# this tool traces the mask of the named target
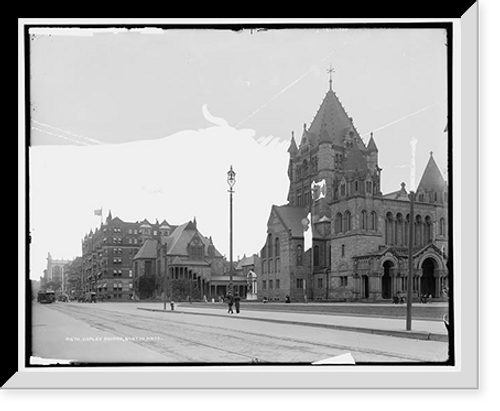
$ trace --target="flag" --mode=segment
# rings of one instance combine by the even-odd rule
[[[325,179],[324,179],[316,183],[314,180],[311,184],[311,191],[313,202],[318,201],[318,200],[326,197],[326,184]]]
[[[103,208],[94,210],[94,215],[101,216],[102,218],[102,209]]]
[[[312,248],[312,227],[311,220],[312,222],[311,213],[309,213],[307,217],[302,220],[303,229],[304,231],[304,252],[305,252],[311,248]]]

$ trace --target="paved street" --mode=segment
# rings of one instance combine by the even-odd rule
[[[356,363],[419,362],[437,362],[446,360],[448,347],[442,322],[415,320],[415,333],[420,334],[425,332],[443,338],[439,341],[390,335],[393,331],[402,332],[402,319],[369,317],[338,315],[315,311],[303,312],[276,310],[271,305],[264,310],[250,304],[242,306],[242,314],[227,315],[222,304],[209,305],[184,303],[176,306],[176,311],[162,311],[163,303],[58,303],[47,305],[33,303],[32,340],[33,356],[47,358],[68,359],[79,362],[112,363],[228,363],[247,364],[256,361],[263,364],[276,363],[288,363],[307,364],[350,352]],[[365,332],[344,331],[350,326],[386,329],[382,335]],[[443,307],[435,306],[434,310],[441,311]]]

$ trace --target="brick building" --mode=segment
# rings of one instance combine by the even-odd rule
[[[165,220],[161,223],[150,224],[147,220],[141,222],[126,222],[117,217],[113,217],[110,211],[104,223],[97,229],[86,234],[82,242],[82,291],[96,291],[98,299],[128,300],[132,298],[134,294],[133,259],[148,238],[158,238],[162,235],[167,235],[176,227],[171,227]]]
[[[330,86],[309,128],[305,126],[298,146],[293,134],[288,152],[290,156],[288,171],[289,181],[288,204],[279,206],[273,205],[269,216],[266,242],[255,265],[258,281],[258,297],[273,300],[283,300],[287,294],[294,300],[310,299],[319,300],[372,300],[389,299],[398,294],[406,295],[408,291],[408,252],[410,200],[404,182],[398,191],[385,194],[381,192],[381,169],[378,164],[378,150],[372,133],[366,146],[332,88]],[[413,295],[428,294],[440,298],[448,288],[448,188],[431,153],[428,163],[417,188],[414,206],[414,280]],[[310,212],[312,217],[312,249],[304,253],[304,228]],[[325,196],[314,201],[311,197],[311,184],[325,180]]]
[[[134,286],[138,298],[162,298],[165,288],[169,299],[184,300],[190,298],[194,300],[209,299],[226,295],[229,283],[229,274],[225,270],[226,261],[214,245],[211,237],[206,237],[197,229],[196,217],[193,220],[178,226],[169,228],[160,226],[159,235],[155,236],[148,223],[144,222],[141,227],[144,237],[143,244],[133,259],[134,268],[133,272]],[[241,296],[245,296],[247,279],[246,278],[247,270],[236,270],[233,276],[233,285]]]

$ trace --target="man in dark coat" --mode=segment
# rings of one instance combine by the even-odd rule
[[[240,313],[240,301],[241,299],[238,294],[236,294],[234,300],[235,307],[236,309],[236,313]]]
[[[228,313],[234,314],[233,313],[233,309],[232,307],[234,303],[234,298],[232,294],[228,294],[226,298],[228,306]]]

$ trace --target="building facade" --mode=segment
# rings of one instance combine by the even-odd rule
[[[133,259],[148,238],[158,238],[162,235],[167,234],[175,227],[170,226],[165,220],[161,223],[150,224],[147,220],[141,222],[126,222],[117,217],[113,217],[110,210],[105,222],[95,231],[91,230],[82,241],[82,292],[95,291],[99,300],[128,300],[134,297],[134,284]]]
[[[225,269],[227,263],[224,258],[214,245],[211,237],[206,237],[197,229],[196,217],[193,220],[181,225],[172,228],[159,231],[159,236],[151,235],[155,232],[149,230],[149,234],[145,233],[143,244],[133,259],[133,273],[135,294],[138,299],[157,298],[163,298],[165,292],[168,300],[195,300],[210,299],[225,296],[229,289],[230,278]],[[246,276],[244,270],[236,270],[233,276],[233,284],[236,291],[243,297],[246,292]],[[143,229],[147,222],[143,222]]]
[[[438,298],[446,294],[448,286],[448,188],[431,153],[428,163],[417,188],[414,206],[414,221],[410,222],[410,200],[404,182],[398,191],[385,194],[381,192],[381,169],[378,164],[378,150],[372,133],[366,146],[331,86],[309,128],[305,126],[298,146],[293,134],[288,152],[290,156],[288,170],[289,181],[288,204],[280,206],[272,205],[267,227],[267,238],[255,266],[258,280],[258,297],[270,300],[283,300],[287,294],[294,300],[377,300],[390,299],[397,295],[406,295],[412,288],[414,296],[429,294]],[[413,285],[408,284],[408,252],[410,223],[414,226]],[[312,248],[305,251],[304,230],[310,222],[312,231]],[[312,198],[311,184],[325,181],[323,195]]]
[[[47,267],[44,271],[44,274],[42,282],[42,288],[57,288],[53,290],[55,291],[59,290],[64,291],[67,287],[67,277],[65,271],[65,267],[71,260],[59,259],[54,259],[49,252],[48,254],[47,259]]]

